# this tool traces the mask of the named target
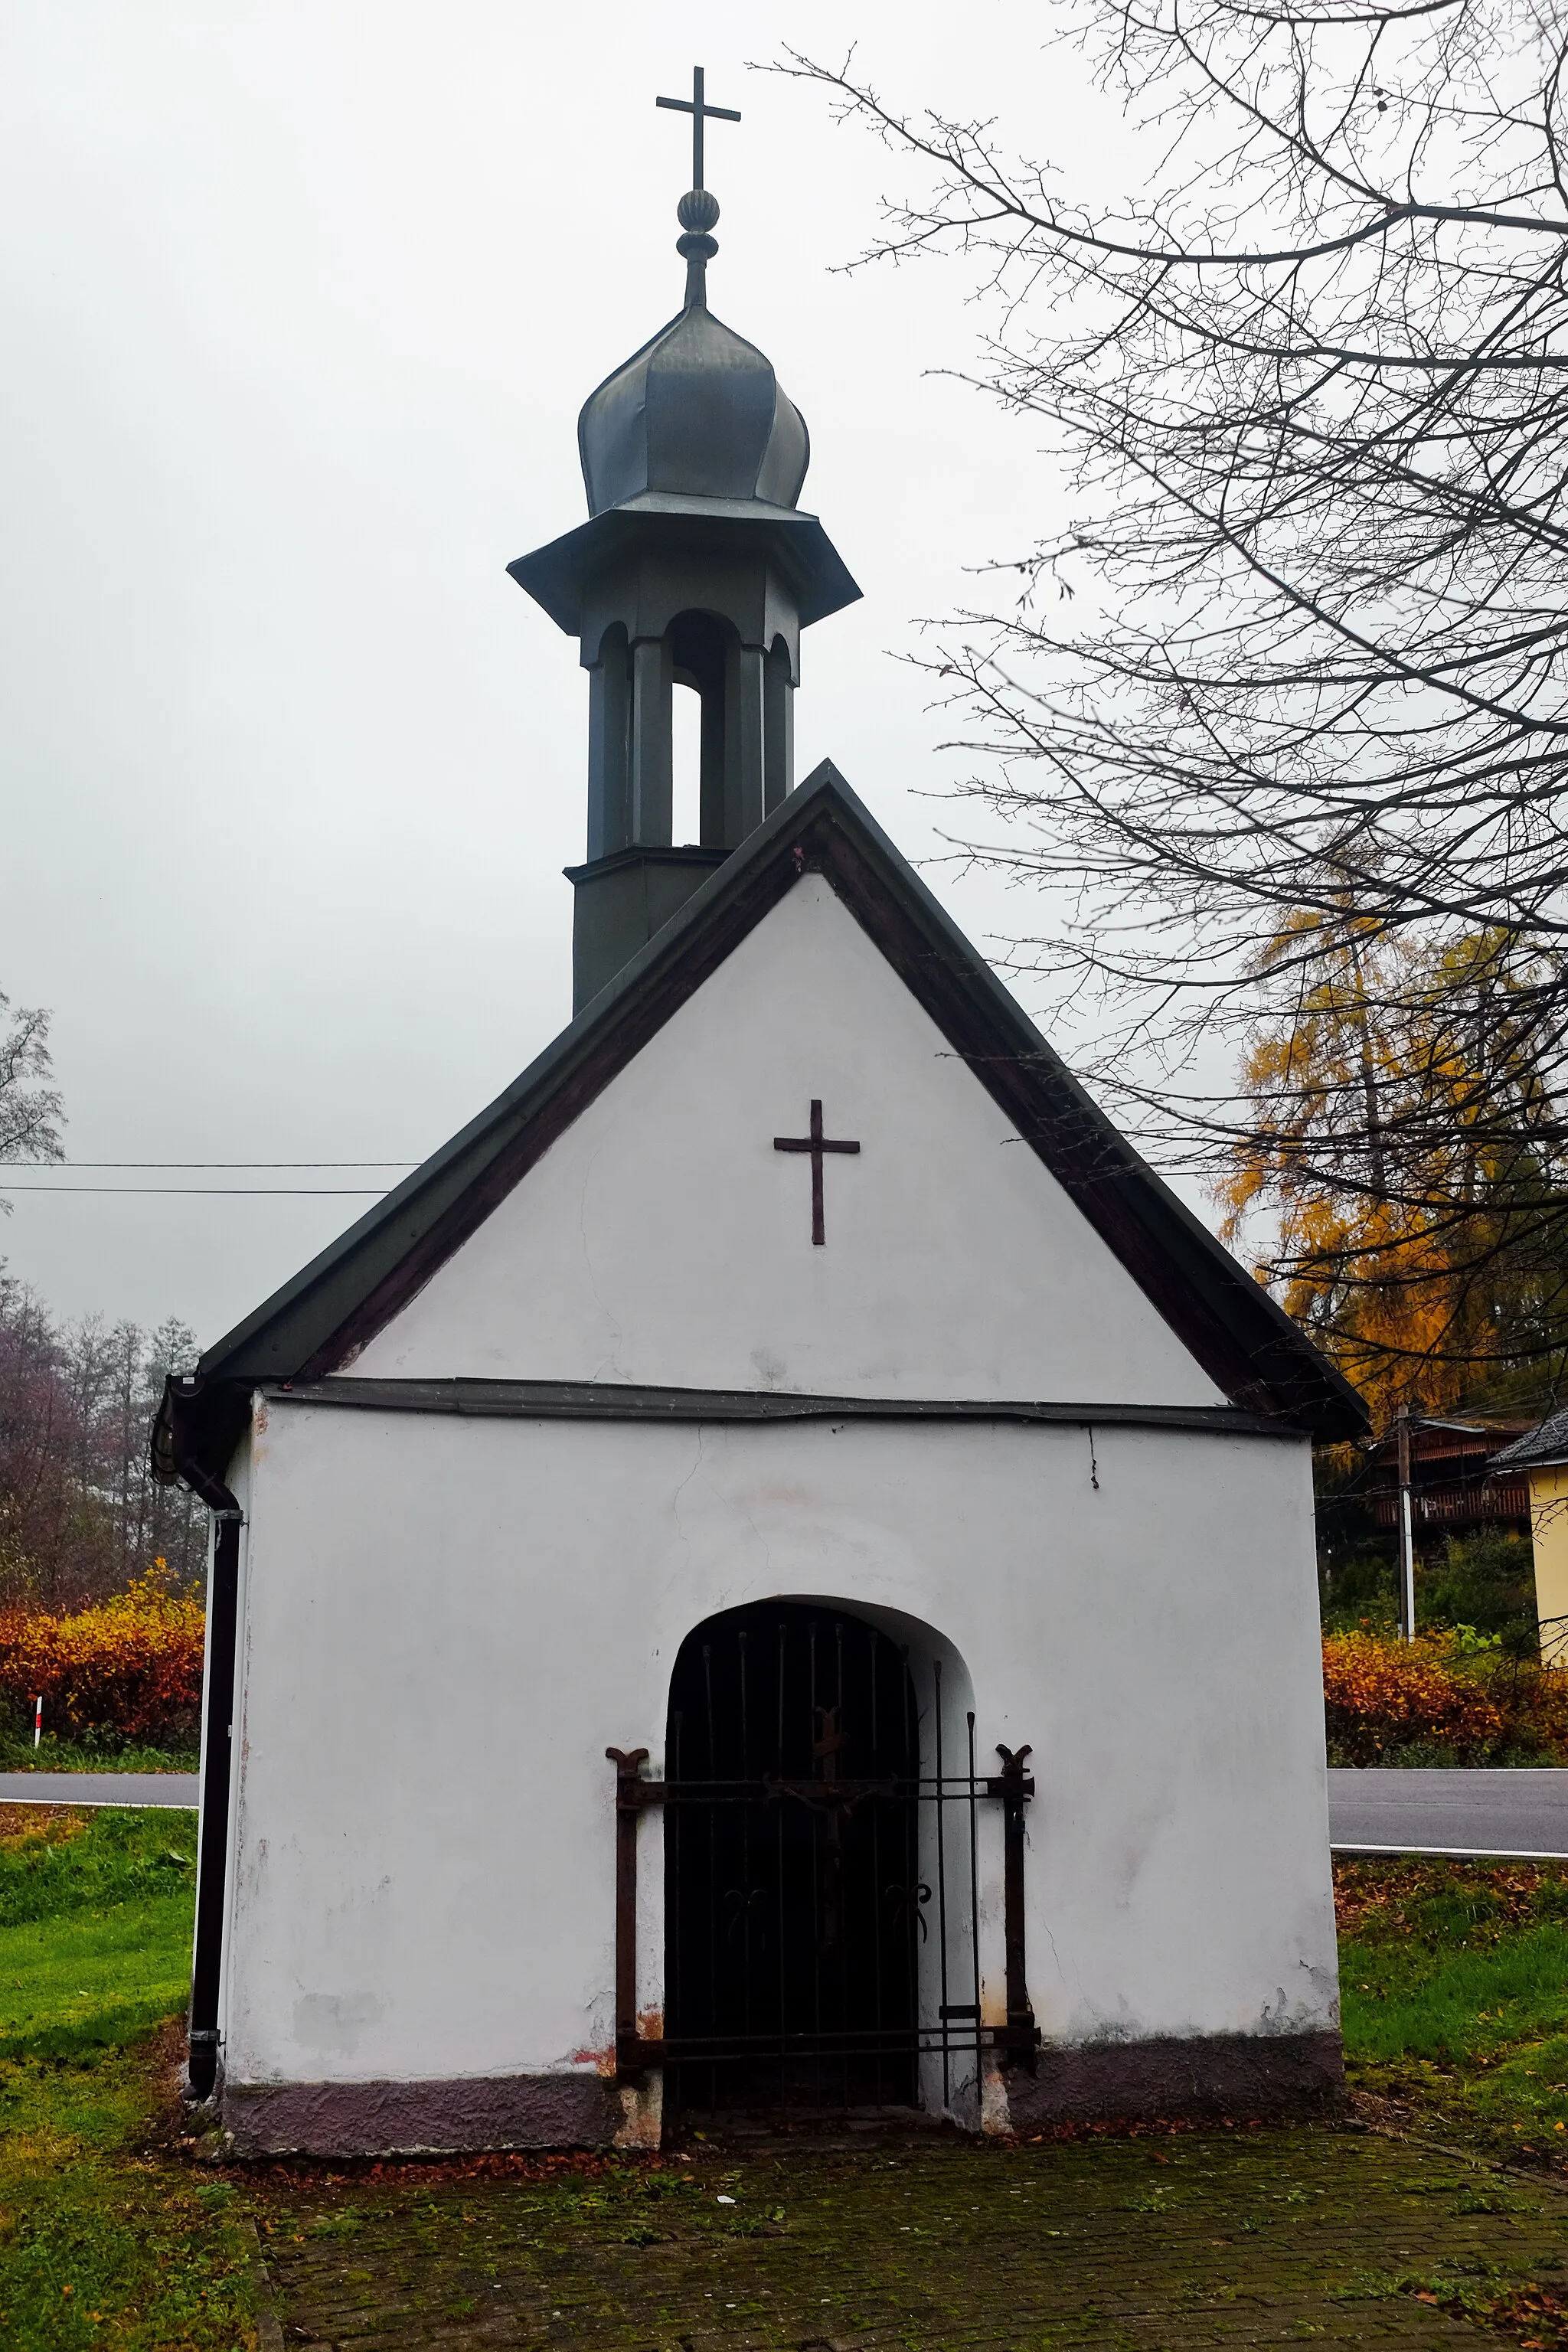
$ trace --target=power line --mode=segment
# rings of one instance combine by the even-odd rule
[[[39,1184],[5,1182],[5,1193],[36,1192],[115,1194],[123,1196],[228,1197],[292,1196],[297,1197],[385,1197],[387,1188],[354,1187],[187,1187]]]
[[[0,1158],[0,1167],[52,1166],[95,1171],[121,1170],[162,1171],[394,1169],[411,1169],[422,1163],[409,1160],[360,1160],[321,1161],[268,1161],[262,1160],[174,1162],[132,1161],[88,1162],[67,1159],[41,1161],[37,1159]]]

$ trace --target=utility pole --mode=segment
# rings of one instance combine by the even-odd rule
[[[1399,1511],[1400,1630],[1407,1643],[1415,1639],[1411,1437],[1411,1414],[1408,1403],[1399,1405],[1395,1416]]]

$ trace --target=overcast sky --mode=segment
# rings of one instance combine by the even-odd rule
[[[511,1080],[569,1016],[570,890],[559,869],[583,855],[585,688],[574,647],[504,574],[505,563],[583,518],[574,420],[587,392],[679,306],[674,204],[689,181],[689,128],[653,99],[689,90],[693,61],[743,122],[710,128],[707,180],[722,202],[711,306],[770,355],[813,434],[806,491],[866,594],[805,637],[798,772],[829,753],[910,856],[931,853],[942,790],[969,763],[944,751],[928,682],[896,657],[970,593],[964,572],[1050,528],[1060,496],[1031,429],[931,371],[966,363],[984,321],[957,268],[843,274],[901,169],[802,85],[746,69],[791,44],[838,58],[852,33],[862,67],[901,96],[995,114],[1031,152],[1103,171],[1107,141],[1070,64],[1040,49],[1054,19],[1037,5],[710,7],[696,37],[672,10],[609,0],[574,10],[522,0],[0,0],[0,255],[8,350],[0,402],[4,509],[0,989],[51,1009],[73,1160],[416,1160]],[[60,1312],[184,1318],[212,1341],[366,1205],[347,1197],[173,1198],[35,1192],[18,1171],[0,1254]],[[1027,909],[992,881],[927,875],[976,940],[1029,925]],[[92,1175],[68,1183],[372,1183],[371,1172]]]

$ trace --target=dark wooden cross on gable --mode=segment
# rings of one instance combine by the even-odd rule
[[[824,1136],[823,1107],[820,1098],[810,1101],[809,1135],[802,1139],[773,1138],[773,1148],[780,1151],[810,1154],[812,1165],[812,1243],[819,1246],[825,1244],[825,1224],[823,1171],[825,1153],[858,1154],[862,1147],[858,1140],[830,1140]]]
[[[692,116],[693,162],[692,189],[702,190],[704,184],[704,124],[707,118],[738,121],[742,119],[740,111],[707,105],[704,96],[704,69],[697,66],[693,70],[693,94],[690,101],[662,96],[657,97],[656,105],[659,108],[689,112]]]

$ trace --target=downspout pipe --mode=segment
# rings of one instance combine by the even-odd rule
[[[218,2016],[225,1922],[228,1818],[232,1774],[233,1700],[237,1651],[240,1537],[244,1515],[233,1493],[178,1448],[174,1458],[178,1473],[212,1511],[215,1523],[213,1563],[206,1630],[207,1654],[206,1706],[203,1735],[200,1840],[188,2038],[188,2078],[193,2097],[200,2101],[211,2095],[216,2083],[219,2043]]]

